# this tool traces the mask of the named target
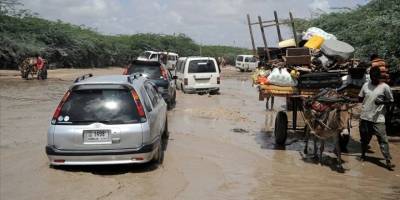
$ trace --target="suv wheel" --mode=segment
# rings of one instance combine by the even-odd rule
[[[176,92],[174,92],[174,95],[172,101],[172,105],[174,105],[175,107],[176,103]]]
[[[167,117],[165,123],[164,128],[164,132],[162,138],[164,139],[168,139],[169,137],[168,123],[168,119]]]
[[[161,165],[163,163],[164,157],[164,152],[162,143],[163,139],[161,138],[160,137],[157,147],[157,151],[153,158],[153,163],[157,165]]]

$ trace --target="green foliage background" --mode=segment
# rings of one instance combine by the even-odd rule
[[[25,58],[40,53],[48,62],[50,68],[63,67],[91,67],[120,66],[124,65],[130,60],[135,58],[145,50],[162,50],[176,52],[181,56],[199,55],[201,50],[202,55],[217,57],[222,56],[229,58],[233,62],[233,57],[237,54],[246,54],[251,52],[247,49],[222,46],[201,46],[197,44],[190,38],[183,34],[171,35],[151,34],[119,35],[103,35],[86,27],[74,25],[60,21],[50,21],[34,16],[27,14],[10,16],[0,11],[0,68],[6,68],[17,69],[18,64]]]
[[[391,71],[397,71],[400,65],[400,0],[371,0],[367,5],[360,7],[348,12],[344,12],[325,14],[322,15],[318,18],[310,20],[296,20],[297,30],[299,31],[303,31],[312,26],[318,27],[337,36],[338,39],[349,43],[356,48],[356,57],[367,59],[371,53],[377,53],[389,61],[391,67]]]

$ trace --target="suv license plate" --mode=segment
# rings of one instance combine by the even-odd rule
[[[110,144],[112,143],[110,135],[111,130],[87,130],[83,131],[84,140],[84,144]]]

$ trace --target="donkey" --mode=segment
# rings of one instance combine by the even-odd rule
[[[306,124],[305,144],[304,153],[308,154],[308,141],[310,136],[313,136],[314,140],[314,157],[319,159],[321,161],[325,145],[325,141],[330,138],[334,138],[335,146],[335,152],[337,156],[337,170],[344,173],[341,157],[341,149],[339,141],[341,132],[349,127],[346,126],[350,115],[348,111],[351,107],[348,103],[350,102],[349,99],[339,94],[336,90],[330,89],[332,90],[326,90],[314,97],[306,99],[304,106],[304,111],[303,116],[305,120]],[[321,141],[320,142],[319,156],[317,153],[317,140]]]
[[[30,74],[31,75],[33,79],[34,74],[36,74],[37,72],[37,70],[35,66],[34,66],[36,63],[36,58],[32,57],[30,57],[23,60],[18,67],[21,72],[21,77],[25,79],[28,79]]]

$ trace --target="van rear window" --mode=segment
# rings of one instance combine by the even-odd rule
[[[108,124],[117,124],[138,123],[140,119],[133,97],[128,89],[84,89],[80,90],[73,90],[61,110],[60,116],[57,120],[57,124],[88,124],[98,122]]]
[[[245,60],[245,62],[257,62],[257,59],[254,57],[246,57]]]
[[[192,60],[194,61],[190,61],[188,71],[188,73],[212,73],[216,72],[216,67],[213,60]]]
[[[151,54],[150,52],[144,52],[144,53],[139,56],[142,57],[149,59]]]
[[[238,56],[236,59],[236,61],[242,62],[243,60],[243,56]]]

